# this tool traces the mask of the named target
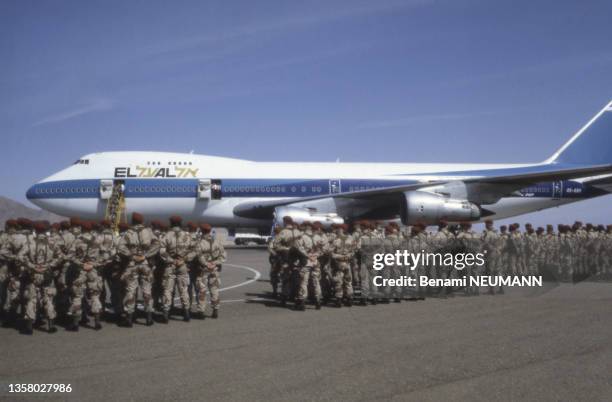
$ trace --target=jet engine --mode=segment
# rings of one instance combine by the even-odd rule
[[[436,224],[441,220],[445,220],[450,222],[469,221],[479,220],[481,213],[480,207],[473,203],[466,200],[453,199],[437,194],[421,191],[409,191],[404,193],[403,204],[401,210],[401,219],[403,224],[410,225],[421,223],[427,225]]]
[[[283,218],[286,216],[290,216],[295,223],[302,223],[306,221],[312,222],[319,221],[324,227],[328,227],[334,224],[340,224],[344,223],[343,218],[334,213],[318,213],[309,209],[298,207],[284,206],[275,208],[274,217],[274,224],[281,226],[283,225]]]

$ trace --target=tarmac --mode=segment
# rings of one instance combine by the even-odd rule
[[[222,304],[219,318],[185,323],[178,316],[167,325],[144,326],[142,320],[130,330],[106,322],[101,332],[82,327],[78,334],[60,330],[53,335],[37,330],[33,336],[20,335],[15,329],[0,328],[0,400],[137,400],[278,401],[401,400],[431,401],[448,400],[612,400],[612,284],[587,282],[549,286],[539,290],[512,289],[504,295],[471,297],[458,296],[445,300],[433,298],[422,301],[336,308],[326,307],[317,312],[311,305],[305,313],[282,308],[269,295],[267,252],[260,249],[231,249],[222,273]],[[71,394],[9,394],[8,384],[72,384]]]

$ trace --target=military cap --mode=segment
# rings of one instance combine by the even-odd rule
[[[597,226],[597,230],[600,231],[604,231],[605,229],[604,225],[600,224],[598,225]]]
[[[340,230],[341,229],[346,232],[347,230],[348,232],[349,226],[346,224],[340,224],[337,226]]]
[[[58,222],[51,224],[51,228],[56,231],[59,231],[61,227],[60,223],[56,223]]]
[[[105,228],[110,228],[112,225],[110,221],[105,219],[100,222],[101,226]]]
[[[170,225],[173,226],[180,226],[182,223],[182,219],[180,216],[174,215],[169,218]]]
[[[61,224],[62,229],[68,229],[72,226],[71,225],[70,221],[66,220],[64,221],[62,221]]]
[[[532,224],[530,223],[526,223],[525,226],[525,228],[532,228]]]
[[[293,218],[292,220],[291,216],[285,216],[282,218],[284,225],[293,223]]]
[[[133,225],[142,224],[144,223],[144,216],[141,214],[137,212],[133,212],[131,217],[131,221]]]
[[[13,219],[7,219],[9,220],[5,221],[5,227],[6,229],[11,228],[18,228],[19,225],[18,224],[17,220]]]
[[[123,222],[119,223],[119,230],[120,232],[124,232],[128,230],[129,229],[129,225],[127,223]]]
[[[188,231],[193,232],[197,231],[198,227],[198,225],[193,222],[189,221],[191,222],[187,222],[186,226],[188,230]]]
[[[445,220],[440,220],[438,223],[438,227],[441,228],[446,228],[448,226],[448,222]]]
[[[201,231],[205,234],[206,234],[210,233],[212,229],[211,225],[210,225],[206,223],[201,223],[199,226]]]
[[[606,228],[608,231],[612,230],[612,224],[610,224],[606,226]]]
[[[500,229],[501,231],[505,231],[507,230],[507,226],[506,225],[502,225],[501,227],[500,225]]]
[[[93,228],[93,226],[92,222],[88,221],[81,221],[81,223],[80,225],[82,230],[88,232],[86,231],[91,231]]]
[[[539,235],[540,234],[544,232],[544,228],[542,227],[538,227],[536,231]]]

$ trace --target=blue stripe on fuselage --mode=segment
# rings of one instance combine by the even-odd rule
[[[222,198],[244,197],[306,197],[330,194],[330,180],[324,179],[221,179]],[[160,178],[158,179],[124,179],[126,198],[195,198],[197,194],[198,179],[178,179]],[[26,195],[28,199],[62,199],[99,198],[100,179],[88,179],[86,180],[69,180],[37,183],[28,190]],[[340,183],[340,193],[359,191],[392,186],[415,184],[415,180],[355,179],[342,179]],[[605,194],[605,191],[573,181],[562,181],[562,187],[561,198],[589,198]],[[521,190],[516,196],[553,198],[553,182],[547,182],[534,185]]]

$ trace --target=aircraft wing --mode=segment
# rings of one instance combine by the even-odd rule
[[[380,208],[385,208],[385,203],[391,209],[395,207],[400,197],[406,191],[425,190],[447,195],[452,198],[465,199],[478,204],[491,204],[496,202],[501,198],[530,185],[542,182],[561,180],[566,180],[612,173],[612,165],[583,166],[552,164],[543,164],[517,168],[441,173],[434,173],[448,179],[436,181],[425,181],[412,184],[392,186],[374,189],[297,198],[293,197],[273,200],[246,201],[234,207],[234,213],[238,216],[251,218],[266,219],[271,218],[275,208],[282,206],[295,205],[302,205],[315,201],[325,199],[333,199],[337,201],[368,201]],[[457,178],[448,178],[455,175]]]

